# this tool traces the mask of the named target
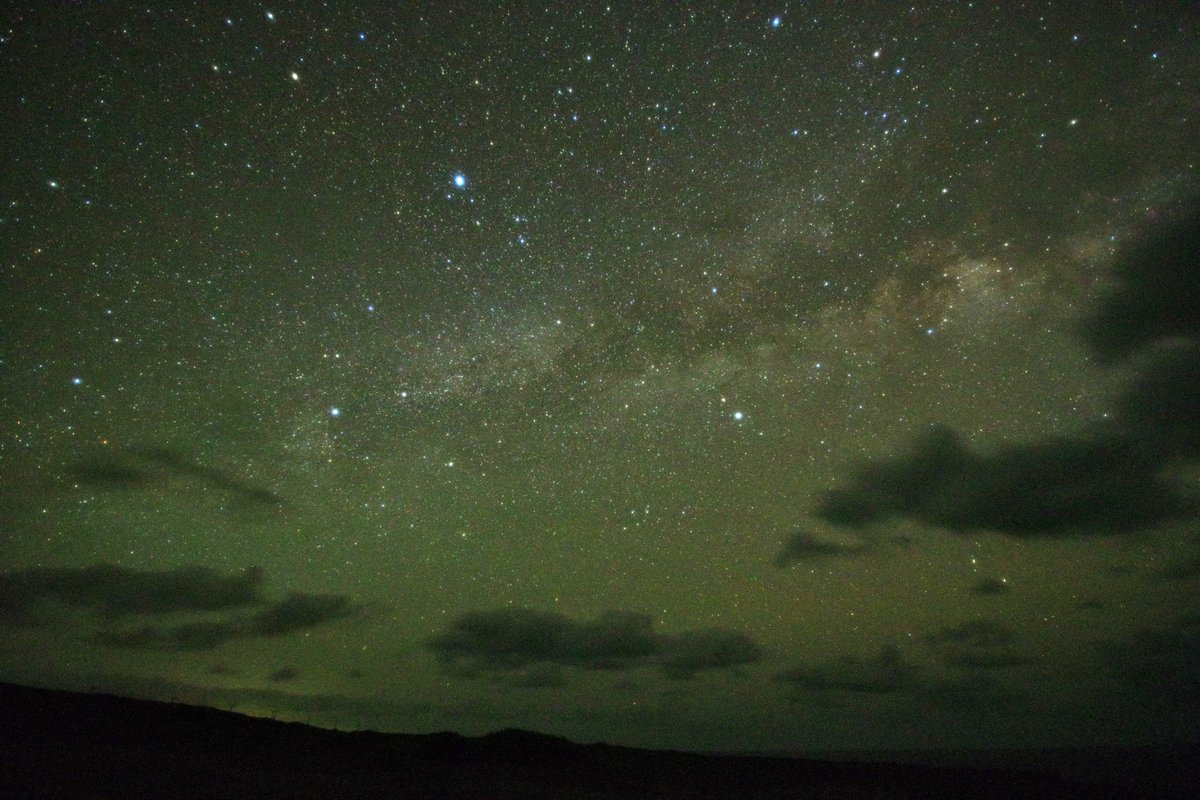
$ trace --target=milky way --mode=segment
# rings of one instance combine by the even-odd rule
[[[0,677],[48,686],[97,687],[345,726],[475,733],[508,726],[633,744],[750,750],[1173,741],[1195,730],[1197,648],[1196,423],[1183,401],[1195,387],[1194,260],[1186,228],[1197,183],[1198,19],[1151,5],[1078,14],[1054,3],[860,8],[852,4],[436,7],[210,7],[10,6],[0,25],[6,143],[0,233],[0,382],[6,418],[0,448]]]

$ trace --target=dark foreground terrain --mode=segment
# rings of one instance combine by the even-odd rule
[[[334,731],[250,717],[214,709],[93,694],[83,694],[0,684],[0,797],[109,798],[473,798],[553,798],[561,800],[576,798],[997,798],[1131,798],[1135,793],[1065,780],[1051,773],[834,762],[748,756],[717,756],[641,750],[604,745],[583,745],[523,731],[504,731],[478,739],[453,734],[405,735]]]

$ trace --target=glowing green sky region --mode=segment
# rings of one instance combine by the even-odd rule
[[[1200,371],[1194,197],[1200,132],[1200,19],[1163,3],[1105,7],[1081,16],[1063,4],[883,4],[307,4],[8,4],[0,15],[0,111],[5,123],[0,215],[0,680],[170,697],[339,727],[478,733],[508,726],[637,745],[752,750],[1171,742],[1195,735],[1200,638],[1196,396]]]

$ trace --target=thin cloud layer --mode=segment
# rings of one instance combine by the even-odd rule
[[[649,616],[627,612],[608,612],[591,621],[576,621],[560,614],[529,609],[504,609],[470,612],[461,616],[448,630],[426,643],[446,669],[472,675],[522,674],[531,668],[542,670],[548,665],[586,670],[625,670],[654,665],[670,678],[688,679],[703,671],[734,667],[758,661],[762,656],[761,648],[745,635],[720,629],[693,630],[677,634],[657,633]]]

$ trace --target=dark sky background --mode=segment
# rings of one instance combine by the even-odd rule
[[[468,4],[6,3],[0,25],[0,403],[0,679],[127,692],[344,727],[477,733],[508,726],[637,745],[748,750],[1169,742],[1194,736],[1200,699],[1200,418],[1196,195],[1200,134],[1200,22],[1189,4],[960,3]]]

